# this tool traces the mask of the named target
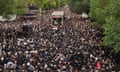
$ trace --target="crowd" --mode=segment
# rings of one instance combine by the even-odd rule
[[[20,37],[17,33],[22,32],[22,28],[21,23],[16,22],[9,24],[3,24],[5,25],[0,24],[0,71],[3,72],[9,72],[7,71],[14,72],[119,72],[117,65],[112,57],[109,53],[109,50],[103,46],[101,40],[102,34],[100,29],[95,27],[91,26],[91,21],[88,19],[84,19],[80,17],[82,16],[77,16],[71,15],[70,18],[65,20],[64,23],[59,30],[52,30],[50,24],[49,20],[50,14],[45,14],[47,15],[42,16],[40,20],[34,20],[29,22],[27,22],[32,24],[33,29],[34,30],[29,33],[27,38],[23,33]]]

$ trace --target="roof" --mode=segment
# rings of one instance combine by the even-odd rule
[[[63,16],[64,15],[64,11],[55,11],[51,14],[53,15],[58,16]]]

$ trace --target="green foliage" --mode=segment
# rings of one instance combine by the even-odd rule
[[[50,9],[57,8],[65,4],[66,4],[67,0],[40,0],[38,4],[42,9]]]
[[[24,14],[26,11],[28,6],[27,1],[28,0],[14,0],[15,3],[14,4],[15,10],[14,8],[14,13],[18,15]]]
[[[110,0],[110,4],[109,5],[106,9],[107,15],[105,20],[106,22],[103,27],[104,27],[105,31],[104,33],[105,35],[104,39],[103,37],[104,43],[105,45],[113,48],[113,49],[116,53],[120,51],[120,7],[119,9],[120,4],[120,0],[115,0],[117,1]]]
[[[96,23],[101,25],[102,24],[106,23],[105,22],[106,12],[105,13],[106,8],[109,3],[109,0],[90,0],[90,7],[91,7],[89,15],[93,20],[95,20]]]
[[[71,10],[72,11],[77,13],[80,14],[84,12],[89,13],[90,3],[89,1],[91,0],[69,0],[68,3],[69,6]]]
[[[6,16],[4,15],[8,14],[6,15],[11,14],[15,13],[14,12],[13,8],[14,10],[14,4],[13,6],[14,0],[0,0],[0,15]]]
[[[97,25],[99,25],[103,27],[105,31],[104,34],[105,35],[103,39],[103,43],[104,45],[109,47],[114,49],[112,50],[116,53],[118,53],[120,50],[120,46],[119,48],[120,44],[120,7],[119,9],[120,4],[120,0],[91,0],[90,3],[90,8],[91,6],[90,12],[89,14],[92,19],[96,21],[92,22],[95,23]]]
[[[68,0],[0,0],[0,15],[8,16],[10,14],[15,14],[19,15],[24,14],[27,10],[28,5],[30,4],[31,5],[35,5],[43,9],[48,9],[57,8],[67,3],[65,2]]]

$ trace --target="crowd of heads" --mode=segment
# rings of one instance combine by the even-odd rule
[[[5,24],[0,24],[0,69],[1,71],[5,71],[7,72],[9,70],[19,72],[113,72],[118,72],[117,67],[117,65],[112,57],[109,53],[109,49],[105,48],[102,44],[101,37],[102,39],[102,32],[99,28],[91,26],[91,21],[88,19],[84,19],[79,15],[69,15],[70,18],[64,20],[64,24],[60,26],[62,27],[61,28],[57,30],[53,30],[51,27],[50,22],[50,13],[48,13],[40,18],[39,20],[28,21],[27,23],[30,23],[32,27],[32,31],[28,33],[24,33],[22,29],[22,23],[24,22],[13,22]]]

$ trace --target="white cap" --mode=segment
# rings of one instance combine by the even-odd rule
[[[45,63],[44,68],[47,68],[49,66],[46,64]]]
[[[1,57],[2,62],[4,59],[4,57]]]
[[[66,69],[66,66],[61,67],[64,69]]]
[[[12,52],[8,52],[9,56],[11,53]]]
[[[30,66],[30,63],[28,61],[27,66]]]
[[[63,56],[62,58],[61,56],[60,60],[64,60]]]

